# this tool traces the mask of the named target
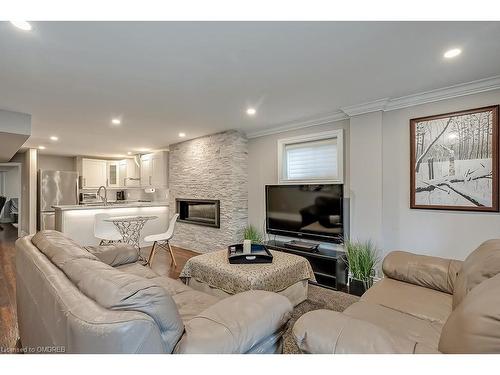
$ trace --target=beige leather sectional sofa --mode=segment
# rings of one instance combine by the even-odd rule
[[[391,253],[384,259],[383,270],[385,277],[366,292],[359,301],[341,313],[324,310],[311,311],[299,318],[293,328],[294,337],[300,349],[307,353],[500,353],[500,240],[488,240],[470,254],[464,262],[427,256],[416,255],[400,251]]]
[[[133,248],[120,246],[96,247],[91,253],[57,231],[42,231],[33,236],[19,239],[16,243],[17,253],[16,258],[18,322],[22,346],[31,352],[36,352],[37,348],[51,347],[56,352],[79,353],[278,353],[282,351],[282,336],[293,309],[287,298],[277,294],[263,291],[251,291],[223,299],[196,291],[176,280],[158,276],[152,270],[137,263],[137,253]]]

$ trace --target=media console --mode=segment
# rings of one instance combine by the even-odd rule
[[[343,252],[328,248],[323,245],[319,245],[315,251],[300,250],[296,248],[290,248],[285,245],[287,241],[271,240],[264,243],[270,249],[284,252],[301,256],[307,259],[311,265],[317,282],[312,284],[317,284],[324,287],[341,291],[347,291],[347,277],[348,275],[347,266],[343,258]]]

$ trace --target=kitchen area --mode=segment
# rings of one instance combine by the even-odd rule
[[[128,231],[134,233],[136,245],[146,246],[142,239],[147,235],[161,233],[167,230],[169,217],[168,196],[168,151],[158,151],[119,159],[102,159],[77,156],[73,158],[44,155],[40,155],[38,178],[38,230],[53,229],[63,232],[82,246],[95,245],[100,243],[100,238],[96,237],[96,217],[115,225],[126,238]],[[131,218],[137,221],[130,222]]]

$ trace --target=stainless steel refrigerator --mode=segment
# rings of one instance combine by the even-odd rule
[[[53,206],[58,205],[78,205],[78,172],[43,170],[39,170],[38,177],[38,191],[39,213],[38,230],[51,229],[55,229],[55,211]]]

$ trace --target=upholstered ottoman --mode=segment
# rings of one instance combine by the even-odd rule
[[[265,264],[229,264],[227,257],[227,250],[222,250],[193,257],[187,261],[180,275],[181,280],[194,289],[220,297],[224,297],[250,290],[264,290],[278,293],[287,297],[294,306],[307,299],[308,284],[309,280],[315,281],[312,269],[307,259],[299,256],[277,251],[270,251],[273,255],[273,262]]]

